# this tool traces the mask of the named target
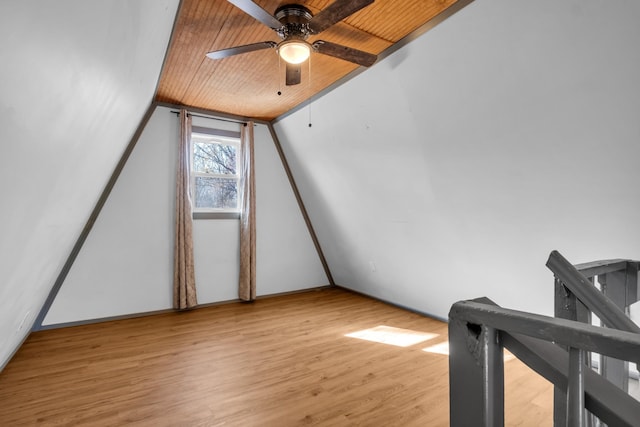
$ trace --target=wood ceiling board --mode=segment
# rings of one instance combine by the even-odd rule
[[[190,105],[205,106],[205,108],[228,112],[241,116],[261,118],[269,117],[269,108],[273,109],[280,103],[277,97],[278,88],[277,84],[278,64],[277,57],[274,51],[266,50],[243,55],[234,56],[221,61],[214,65],[211,73],[199,79],[198,86],[185,97],[185,104]],[[284,63],[282,69],[282,76],[284,76]],[[214,105],[215,109],[208,106]]]
[[[459,0],[416,0],[394,1],[379,1],[374,2],[375,7],[367,7],[350,22],[354,27],[364,30],[372,35],[395,43],[457,2]]]
[[[341,60],[339,65],[335,65],[336,60],[319,54],[314,55],[311,60],[311,78],[309,78],[309,67],[305,64],[301,67],[302,75],[302,83],[294,86],[286,86],[284,82],[285,70],[284,62],[278,67],[278,59],[276,55],[269,51],[265,53],[272,53],[272,57],[264,61],[265,67],[257,67],[249,70],[241,76],[235,73],[236,69],[243,67],[240,63],[245,62],[251,64],[253,60],[249,61],[235,57],[224,66],[216,70],[216,74],[210,77],[200,91],[194,93],[194,97],[185,99],[187,105],[203,105],[213,100],[217,106],[216,110],[231,111],[238,115],[269,120],[282,114],[301,103],[312,95],[327,87],[341,76],[346,74],[358,66]],[[332,68],[332,72],[316,72],[315,69],[328,69],[328,62]],[[235,91],[229,92],[228,87],[233,87]],[[279,90],[282,94],[278,95]]]
[[[314,52],[311,58],[311,78],[306,62],[302,67],[302,84],[287,87],[284,82],[285,64],[280,63],[274,48],[242,54],[219,60],[211,60],[205,56],[207,52],[265,41],[280,41],[276,33],[225,0],[182,0],[171,42],[156,94],[157,101],[265,120],[272,120],[305,103],[310,98],[325,90],[359,67],[355,64]],[[376,0],[375,2],[317,35],[310,37],[308,41],[323,40],[340,44],[374,54],[379,54],[454,4],[457,0]],[[331,4],[333,0],[302,0],[298,2],[316,14]],[[272,0],[260,0],[255,2],[270,13],[282,5],[292,1]]]
[[[216,5],[212,2],[189,1],[182,0],[173,33],[171,42],[160,79],[157,96],[157,101],[179,103],[193,78],[193,73],[205,59],[200,54],[202,40],[214,40],[218,36],[214,32],[221,28],[234,7],[225,1]],[[217,17],[217,22],[212,20]]]

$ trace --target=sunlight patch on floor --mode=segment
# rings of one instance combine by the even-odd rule
[[[432,346],[422,349],[422,351],[435,354],[439,354],[448,356],[449,354],[449,346],[448,342],[441,342],[443,343],[436,344]]]
[[[428,333],[382,325],[380,325],[375,327],[347,334],[344,336],[375,342],[402,347],[408,347],[440,336],[438,334]]]
[[[426,348],[422,349],[422,351],[435,354],[439,354],[449,356],[449,342],[442,342]],[[511,360],[515,359],[515,356],[505,349],[503,352],[504,356],[504,362],[507,362]]]

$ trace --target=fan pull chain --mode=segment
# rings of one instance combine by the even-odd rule
[[[279,97],[282,93],[282,89],[281,72],[281,59],[280,55],[276,55],[278,56],[278,76],[281,76],[277,78],[278,84],[278,89],[277,94]]]
[[[308,102],[308,127],[312,127],[311,114],[311,97],[312,93],[311,84],[311,55],[308,59],[308,95],[309,93]]]

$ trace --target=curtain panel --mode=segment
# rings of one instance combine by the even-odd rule
[[[176,188],[174,262],[173,305],[174,309],[182,310],[192,308],[197,305],[195,278],[193,246],[191,189],[190,183],[191,153],[191,116],[183,109],[179,113],[180,127],[180,133]]]
[[[241,186],[240,223],[240,262],[239,285],[239,298],[244,301],[253,301],[256,296],[256,257],[255,186],[254,163],[254,123],[250,121],[241,130],[241,147],[242,163]]]

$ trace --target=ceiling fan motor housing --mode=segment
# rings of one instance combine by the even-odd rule
[[[276,10],[274,16],[283,26],[275,31],[284,40],[296,39],[301,40],[306,40],[309,36],[311,32],[308,24],[313,15],[309,9],[301,5],[293,4],[281,6]]]

